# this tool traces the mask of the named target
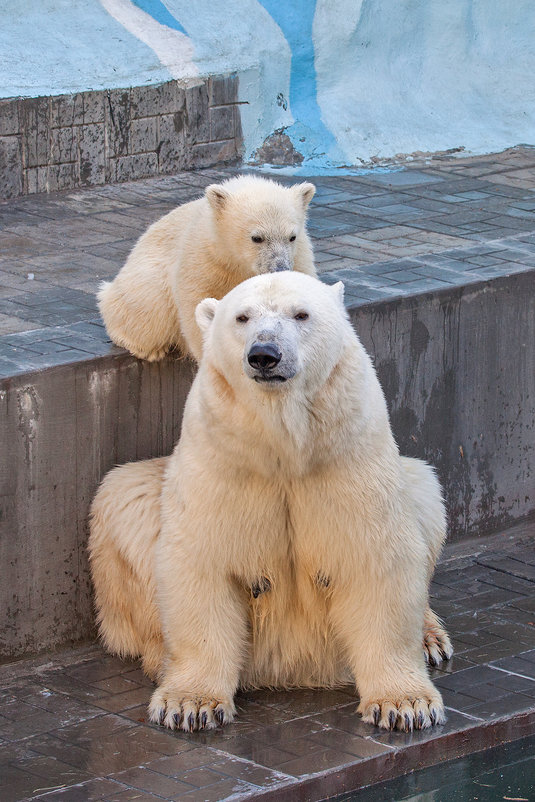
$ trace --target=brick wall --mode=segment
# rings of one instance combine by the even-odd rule
[[[157,86],[148,86],[38,98],[14,98],[0,101],[0,198],[7,198],[34,193],[123,181],[235,161],[239,158],[241,150],[241,130],[238,100],[238,77],[232,76],[211,76],[198,85],[186,88],[173,81]]]

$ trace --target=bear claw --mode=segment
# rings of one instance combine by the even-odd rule
[[[397,729],[409,733],[415,730],[425,729],[445,722],[445,716],[442,704],[436,701],[427,700],[413,697],[396,702],[386,700],[380,703],[372,703],[359,708],[365,722],[389,730]]]
[[[208,730],[229,723],[233,720],[235,709],[232,702],[226,703],[210,698],[183,698],[175,694],[167,694],[157,689],[154,693],[149,708],[149,717],[151,721],[173,730],[180,729],[185,732],[191,733],[197,730]]]

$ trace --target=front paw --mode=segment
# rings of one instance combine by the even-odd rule
[[[403,698],[397,698],[393,695],[387,695],[383,698],[370,701],[361,701],[358,710],[362,715],[364,721],[389,730],[396,729],[407,732],[415,730],[425,729],[437,724],[443,724],[446,720],[444,708],[440,695],[407,696]]]
[[[186,732],[192,732],[196,730],[208,730],[232,722],[235,714],[235,706],[231,699],[217,699],[208,694],[204,695],[195,695],[178,691],[160,686],[153,694],[149,707],[149,717],[151,721],[167,727],[172,730],[180,729]]]

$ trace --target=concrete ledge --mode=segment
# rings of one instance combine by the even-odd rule
[[[93,636],[94,632],[86,551],[88,507],[101,478],[114,464],[168,454],[179,436],[183,406],[194,373],[190,362],[170,357],[156,365],[139,361],[117,348],[110,355],[68,363],[35,372],[20,373],[0,381],[0,441],[5,444],[1,474],[3,527],[7,534],[0,543],[0,608],[2,612],[0,653],[5,660]],[[484,535],[534,514],[533,477],[535,446],[532,435],[535,386],[531,348],[535,338],[533,270],[479,283],[358,306],[348,300],[351,318],[364,344],[374,358],[390,408],[393,429],[403,454],[426,458],[437,467],[446,495],[451,536]]]
[[[238,77],[234,74],[200,79],[187,85],[183,82],[173,81],[156,86],[145,86],[40,98],[14,98],[0,101],[0,198],[11,198],[16,196],[125,181],[237,161],[241,153],[242,141],[238,98]]]

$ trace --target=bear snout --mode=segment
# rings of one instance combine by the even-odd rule
[[[257,370],[264,371],[274,368],[281,360],[282,354],[277,346],[273,343],[256,343],[251,346],[247,356],[247,360],[250,366]]]
[[[284,259],[278,259],[269,267],[269,272],[280,272],[290,270],[292,269],[292,266],[288,260]]]

